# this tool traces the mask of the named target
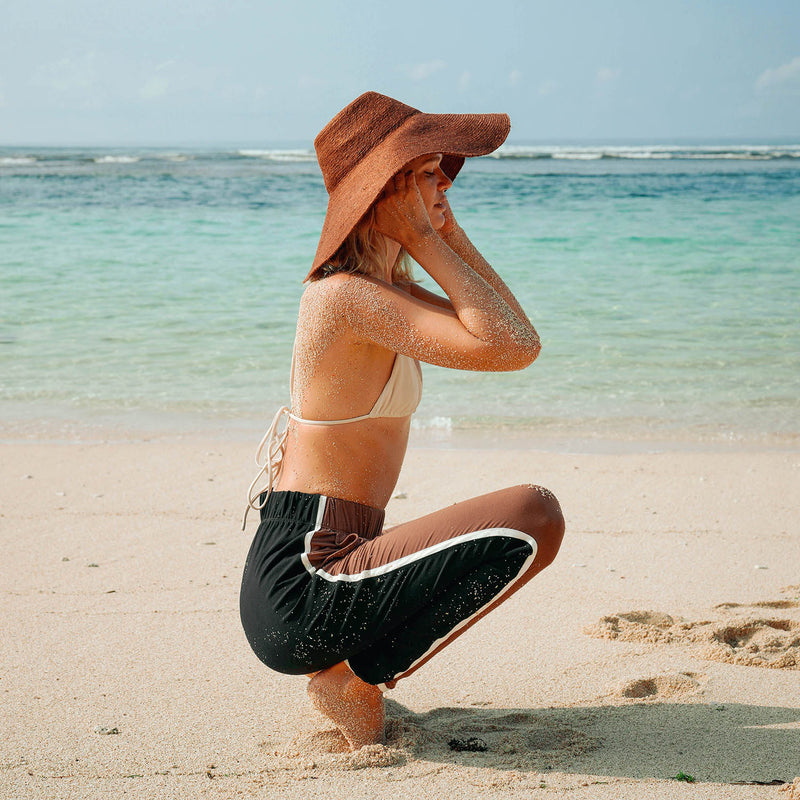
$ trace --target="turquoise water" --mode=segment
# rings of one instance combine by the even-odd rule
[[[528,308],[545,345],[537,364],[521,373],[483,375],[425,368],[426,392],[415,423],[424,428],[502,427],[530,431],[607,431],[635,437],[643,431],[710,436],[795,435],[800,429],[800,145],[585,148],[509,147],[500,156],[470,161],[449,193],[458,219]],[[297,304],[322,223],[326,197],[314,156],[303,148],[264,151],[32,150],[0,148],[0,408],[13,415],[169,414],[231,422],[267,420],[288,393],[288,368]]]

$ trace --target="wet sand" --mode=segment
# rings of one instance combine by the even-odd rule
[[[271,673],[251,653],[238,622],[238,581],[255,522],[239,533],[243,499],[251,474],[253,441],[215,436],[93,432],[81,442],[72,432],[47,440],[27,429],[20,437],[7,428],[0,458],[2,571],[0,798],[223,798],[244,796],[286,798],[473,797],[680,798],[792,798],[791,782],[800,775],[800,535],[796,497],[800,496],[800,452],[755,447],[577,454],[525,448],[506,440],[493,449],[412,448],[387,513],[388,523],[402,521],[469,496],[524,481],[545,484],[561,499],[568,530],[556,563],[388,696],[388,745],[341,753],[341,738],[309,707],[304,679]],[[673,780],[680,773],[695,777],[695,783]]]

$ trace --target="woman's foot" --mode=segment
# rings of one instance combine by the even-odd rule
[[[382,743],[384,739],[385,716],[383,694],[378,687],[363,682],[342,662],[314,674],[308,685],[308,694],[315,707],[324,715],[333,721],[346,738],[351,750],[356,750],[368,744]]]

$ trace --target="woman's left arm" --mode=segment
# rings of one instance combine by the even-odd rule
[[[438,232],[447,245],[467,264],[487,282],[505,301],[520,321],[532,328],[532,324],[514,295],[508,287],[471,241],[455,219],[449,204],[446,198],[447,207],[445,211],[445,224]]]
[[[457,223],[446,198],[447,207],[445,215],[446,219],[445,225],[437,232],[448,246],[470,267],[479,275],[504,299],[519,321],[533,329],[532,323],[511,291],[493,268],[486,260]],[[452,309],[452,305],[449,299],[429,291],[418,284],[412,282],[407,288],[411,295],[436,306]]]

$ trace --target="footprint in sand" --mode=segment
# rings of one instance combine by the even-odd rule
[[[747,618],[733,624],[717,626],[711,629],[708,636],[710,641],[704,651],[704,656],[709,659],[749,666],[758,666],[782,669],[800,669],[800,622],[783,619],[755,619]]]
[[[584,632],[594,638],[617,639],[623,641],[657,643],[670,643],[675,641],[676,620],[672,616],[660,612],[645,610],[636,610],[628,612],[604,616],[595,625],[585,628]]]
[[[742,665],[781,669],[800,669],[800,612],[775,619],[762,616],[764,609],[791,611],[800,608],[800,603],[793,600],[771,600],[752,604],[724,603],[714,607],[716,619],[696,621],[682,621],[660,612],[639,610],[602,617],[596,624],[585,629],[585,633],[595,638],[613,639],[632,642],[660,644],[683,643],[698,646],[698,655],[706,659]]]
[[[620,698],[634,700],[661,701],[668,699],[684,698],[698,693],[702,685],[694,673],[679,673],[639,678],[625,682],[614,694]]]

